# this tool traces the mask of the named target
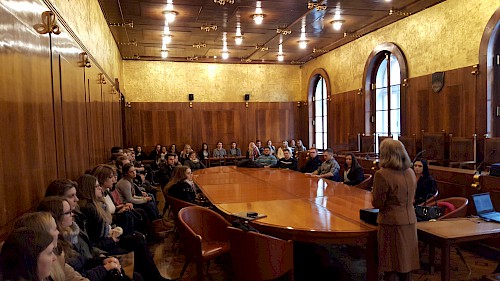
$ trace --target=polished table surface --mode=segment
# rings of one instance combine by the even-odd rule
[[[243,168],[232,166],[221,166],[196,171],[194,180],[210,201],[221,211],[229,215],[234,213],[252,211],[264,214],[268,216],[252,222],[253,226],[263,232],[286,239],[305,242],[345,244],[363,244],[367,246],[367,260],[368,280],[376,280],[375,256],[376,227],[362,222],[359,218],[359,209],[372,208],[371,201],[372,197],[370,192],[343,184],[310,176],[290,170],[266,168]]]
[[[452,245],[463,242],[474,241],[490,238],[500,237],[500,223],[486,222],[477,218],[457,218],[445,220],[424,222],[417,223],[418,238],[431,244],[430,263],[432,268],[433,264],[434,254],[433,246],[441,247],[441,261],[443,269],[441,271],[441,280],[446,281],[450,280],[450,249]]]

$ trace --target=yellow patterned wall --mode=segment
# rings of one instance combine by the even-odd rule
[[[331,81],[333,93],[341,93],[362,88],[362,82],[364,67],[367,59],[374,47],[384,42],[393,42],[401,48],[407,59],[410,78],[429,74],[434,72],[454,69],[473,65],[478,63],[480,41],[486,24],[500,4],[499,0],[448,0],[369,34],[330,52],[308,63],[302,67],[302,99],[305,100],[307,96],[307,83],[312,72],[317,68],[324,68],[327,72]]]
[[[219,64],[149,61],[124,61],[123,66],[124,86],[127,101],[138,102],[176,102],[187,101],[188,94],[195,94],[195,101],[202,102],[242,102],[244,94],[251,94],[251,102],[284,102],[301,100],[300,70],[299,66],[279,65],[233,64]]]
[[[122,82],[122,59],[114,39],[106,21],[102,13],[98,0],[51,0],[51,3],[55,6],[57,10],[89,51],[105,71],[112,79],[117,78]]]

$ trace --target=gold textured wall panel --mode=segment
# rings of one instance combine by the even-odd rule
[[[251,102],[285,102],[301,100],[300,70],[299,66],[280,65],[234,64],[221,64],[170,62],[153,61],[149,62],[143,61],[124,61],[123,66],[124,86],[127,101],[136,102],[182,102],[188,101],[188,94],[195,94],[195,102],[242,102],[244,94],[251,94]]]
[[[122,82],[122,59],[114,39],[106,21],[102,13],[98,0],[51,0],[52,4],[56,7],[57,11],[62,15],[64,19],[108,75],[113,78],[118,78]]]
[[[401,48],[407,59],[409,78],[417,77],[439,71],[444,71],[473,65],[478,63],[480,41],[485,27],[488,21],[500,4],[499,0],[448,0],[364,36],[348,44],[334,50],[308,63],[302,67],[302,100],[306,100],[308,81],[312,72],[318,68],[324,68],[327,72],[331,81],[333,94],[341,93],[362,88],[362,83],[364,67],[369,55],[376,46],[384,42],[393,42]]]

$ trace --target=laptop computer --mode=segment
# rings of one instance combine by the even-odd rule
[[[490,221],[499,222],[500,224],[500,212],[496,212],[494,209],[489,192],[485,193],[477,194],[473,194],[472,196],[478,216],[486,220]]]

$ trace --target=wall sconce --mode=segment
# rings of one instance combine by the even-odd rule
[[[331,100],[331,95],[329,95],[328,94],[327,99],[330,103],[332,99]]]
[[[358,95],[362,96],[361,95],[363,94],[362,89],[363,88],[359,88],[357,94]]]
[[[79,64],[81,67],[85,67],[90,68],[91,66],[89,58],[86,52],[82,52],[81,54],[80,52],[80,59]]]
[[[478,65],[477,63],[476,65],[474,65],[472,66],[473,70],[474,71],[471,71],[472,76],[473,75],[477,75],[479,74]]]
[[[126,102],[125,105],[126,108],[132,108],[131,102]]]
[[[301,107],[301,102],[299,100],[297,103],[297,107]]]
[[[56,23],[56,15],[51,11],[46,11],[41,14],[42,22],[41,24],[35,24],[33,27],[37,33],[42,34],[52,33],[56,35],[60,34],[61,32],[58,25]]]
[[[249,103],[247,102],[245,102],[245,107],[248,108],[249,107]]]
[[[307,100],[306,102],[305,100],[303,103],[304,106],[307,106],[308,104]]]
[[[208,25],[204,25],[200,27],[200,29],[205,31],[208,32],[213,31],[211,30],[216,31],[218,28],[218,26],[214,24],[210,24]]]
[[[402,87],[403,86],[404,87],[408,87],[408,79],[404,78],[406,79],[403,79]]]
[[[293,32],[289,29],[286,29],[286,25],[285,27],[278,27],[276,31],[277,35],[278,34],[288,35],[292,33]]]
[[[102,84],[103,85],[107,83],[104,77],[104,74],[103,73],[99,73],[99,77],[98,84]]]

